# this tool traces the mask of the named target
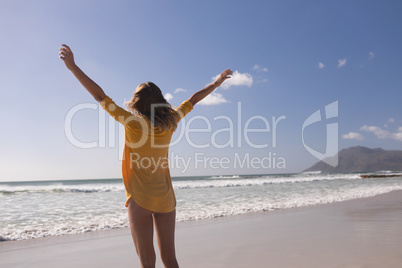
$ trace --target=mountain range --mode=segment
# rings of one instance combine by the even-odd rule
[[[402,171],[402,151],[398,150],[386,150],[379,148],[373,149],[360,146],[341,149],[335,157],[338,157],[338,165],[334,167],[322,161],[321,160],[303,172],[320,171],[323,173],[348,173],[359,172],[361,173],[366,172],[389,171]]]

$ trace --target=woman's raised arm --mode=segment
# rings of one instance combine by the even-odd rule
[[[202,89],[195,93],[187,100],[191,102],[193,106],[200,101],[210,94],[212,92],[223,83],[226,79],[230,78],[230,75],[232,75],[232,71],[229,69],[227,69],[219,75],[215,82],[214,82],[203,89]]]
[[[67,45],[63,44],[59,51],[59,56],[64,62],[66,66],[74,75],[79,81],[95,99],[96,101],[101,102],[106,96],[106,95],[100,86],[98,85],[92,80],[75,64],[74,60],[74,56],[72,50]]]

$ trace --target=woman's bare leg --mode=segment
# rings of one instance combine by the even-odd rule
[[[177,268],[179,267],[178,263],[176,259],[175,250],[175,228],[176,214],[176,210],[168,213],[154,213],[154,220],[157,237],[158,246],[160,251],[161,258],[165,267],[168,268]]]
[[[141,207],[131,198],[128,203],[128,213],[130,225],[131,233],[133,238],[137,253],[140,259],[141,265],[142,268],[155,268],[156,257],[153,244],[153,218],[152,216],[153,212],[148,210]]]

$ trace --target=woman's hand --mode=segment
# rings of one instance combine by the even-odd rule
[[[230,76],[234,73],[230,70],[232,69],[228,69],[226,70],[220,74],[218,78],[216,79],[215,83],[217,87],[221,86],[224,81],[229,78],[230,78]]]
[[[72,70],[76,68],[77,67],[74,61],[74,57],[73,53],[70,48],[70,47],[65,44],[62,44],[62,46],[59,50],[59,58],[63,60],[66,66],[69,70]]]
[[[227,69],[219,75],[215,82],[214,82],[203,89],[200,90],[195,93],[187,100],[191,102],[193,106],[210,94],[212,92],[223,83],[226,79],[230,78],[230,74],[231,76],[233,72],[232,73],[231,69]]]
[[[74,75],[79,81],[88,91],[95,99],[96,101],[101,102],[106,96],[104,92],[100,86],[98,85],[92,80],[75,64],[74,60],[74,56],[71,50],[67,45],[63,44],[59,51],[59,56],[64,62],[66,66]]]

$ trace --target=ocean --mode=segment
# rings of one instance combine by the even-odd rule
[[[242,214],[269,211],[337,202],[373,196],[402,189],[402,177],[397,177],[362,179],[359,174],[337,174],[302,173],[298,174],[274,175],[241,175],[190,177],[172,177],[177,201],[177,221],[185,221],[198,220]],[[127,210],[124,205],[125,201],[125,194],[122,179],[100,179],[98,180],[40,181],[32,182],[0,182],[0,241],[33,239],[42,237],[74,234],[109,229],[128,227]]]

